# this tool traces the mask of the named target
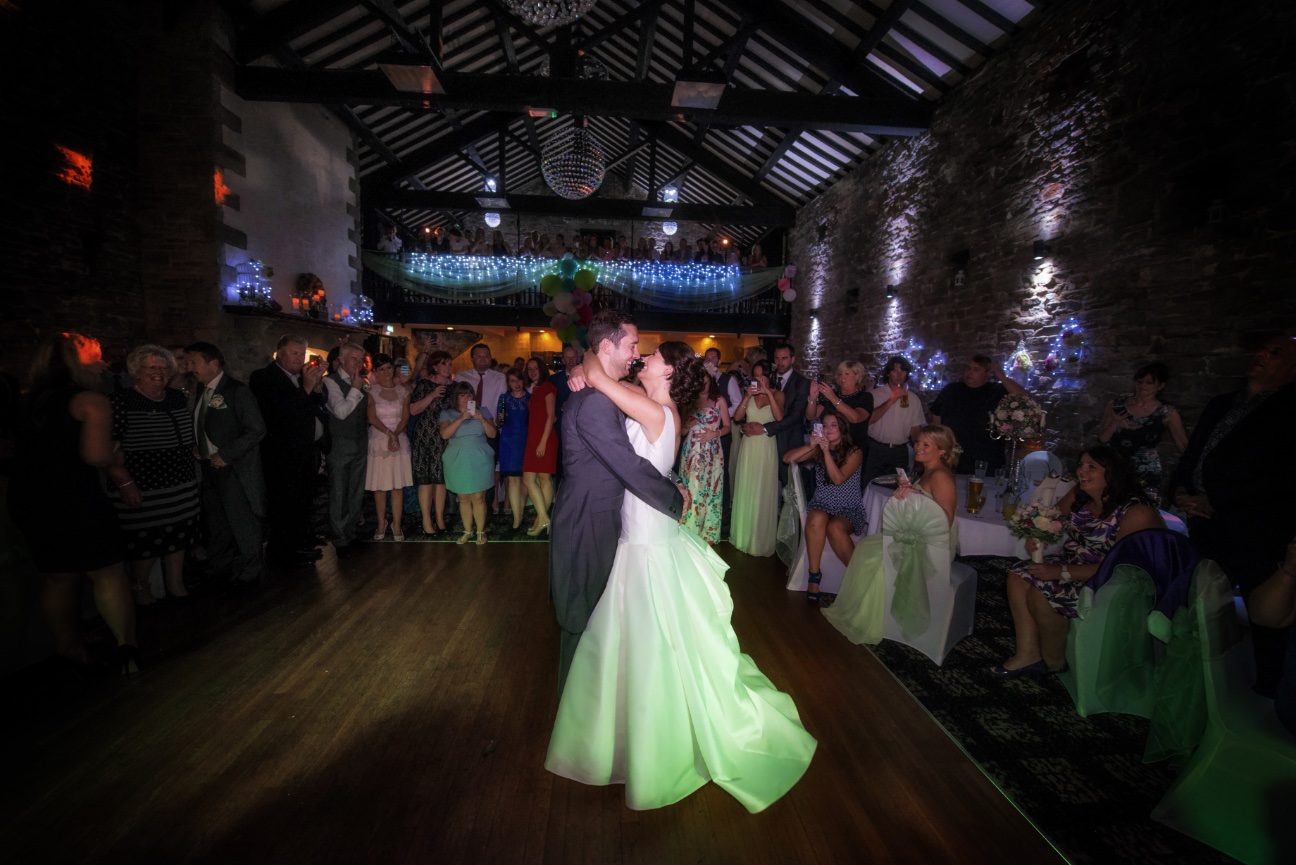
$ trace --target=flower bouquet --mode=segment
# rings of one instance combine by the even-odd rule
[[[1037,502],[1032,502],[1019,508],[1007,524],[1009,531],[1016,537],[1023,539],[1033,539],[1037,541],[1037,548],[1031,552],[1032,562],[1039,563],[1043,562],[1043,550],[1045,546],[1055,543],[1062,538],[1063,528],[1060,510],[1052,505],[1047,505]]]
[[[989,413],[989,431],[995,439],[1023,440],[1042,436],[1045,429],[1045,414],[1039,404],[1026,394],[1009,394],[1002,399],[995,411]]]

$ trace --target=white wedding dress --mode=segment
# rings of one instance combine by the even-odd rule
[[[577,648],[561,700],[545,766],[558,775],[589,784],[625,783],[627,806],[638,811],[676,803],[712,779],[753,812],[761,811],[785,794],[806,771],[817,743],[803,727],[790,696],[778,691],[739,648],[731,623],[732,601],[723,577],[728,566],[701,539],[627,492],[622,509],[622,532],[608,583]],[[649,442],[640,425],[627,419],[627,430],[633,449],[666,475],[673,462],[675,438],[673,414],[663,406],[667,422],[657,442]]]

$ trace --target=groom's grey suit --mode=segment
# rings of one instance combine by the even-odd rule
[[[573,394],[566,403],[561,422],[561,438],[563,481],[558,490],[551,518],[550,567],[551,597],[562,633],[559,684],[560,695],[580,637],[604,590],[612,568],[621,531],[621,506],[626,490],[654,508],[677,519],[682,515],[683,499],[678,488],[645,459],[636,454],[627,437],[624,416],[606,395],[589,388]]]

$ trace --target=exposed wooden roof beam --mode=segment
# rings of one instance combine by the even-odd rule
[[[428,166],[452,156],[495,132],[498,120],[492,114],[486,114],[467,123],[408,154],[397,163],[362,178],[362,186],[366,189],[391,185],[410,178]]]
[[[236,88],[241,97],[255,101],[330,102],[364,105],[401,105],[424,108],[521,112],[532,106],[587,116],[606,116],[665,121],[687,119],[712,126],[774,126],[782,128],[821,129],[895,136],[918,135],[929,127],[931,108],[915,99],[825,96],[728,88],[717,109],[680,109],[669,104],[674,86],[665,84],[539,78],[534,76],[471,75],[448,73],[441,79],[447,94],[404,93],[393,88],[381,72],[374,70],[294,70],[265,67],[242,67],[237,71]]]
[[[271,53],[277,48],[282,46],[354,8],[355,0],[292,0],[272,10],[260,19],[252,30],[238,35],[236,56],[240,64],[249,63]]]
[[[362,0],[364,6],[370,9],[386,26],[405,52],[416,56],[436,71],[439,76],[443,70],[440,57],[427,42],[426,38],[407,24],[403,16],[391,0]]]
[[[856,46],[852,52],[857,61],[863,61],[882,41],[894,25],[908,9],[913,0],[892,0],[890,5],[881,16],[876,19],[873,26],[862,40]]]
[[[595,47],[651,14],[655,14],[661,3],[649,2],[639,5],[632,0],[631,8],[605,25],[593,25],[588,17],[581,20],[593,27],[598,27],[593,32],[578,40],[576,44],[577,49],[587,51]]]

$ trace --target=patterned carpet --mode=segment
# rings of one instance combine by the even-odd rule
[[[1233,863],[1231,858],[1151,820],[1148,815],[1177,774],[1167,763],[1145,764],[1141,760],[1150,722],[1134,716],[1106,714],[1080,718],[1065,688],[1058,679],[998,681],[990,677],[985,669],[1012,654],[1014,639],[1003,583],[1011,560],[994,557],[962,558],[978,571],[977,612],[973,635],[960,642],[939,668],[914,649],[886,640],[871,650],[994,781],[1072,862],[1096,865],[1120,862],[1174,865],[1185,863]]]

